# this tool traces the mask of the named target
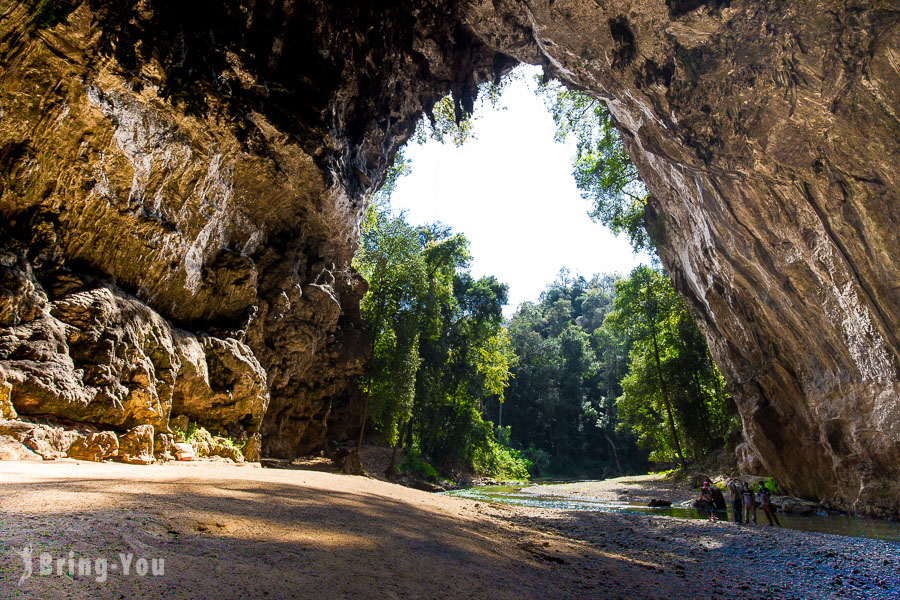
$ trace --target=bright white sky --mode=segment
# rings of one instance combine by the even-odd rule
[[[634,255],[624,236],[616,238],[608,229],[587,217],[589,202],[581,197],[571,173],[574,145],[554,143],[555,125],[542,100],[534,94],[536,66],[507,87],[496,109],[486,103],[476,108],[475,137],[460,147],[433,141],[420,145],[411,140],[405,154],[412,161],[410,174],[400,179],[390,201],[393,209],[407,211],[407,221],[414,225],[441,221],[469,238],[473,276],[493,275],[509,286],[509,304],[504,312],[509,317],[522,301],[535,300],[563,267],[588,278],[595,273],[627,273],[637,264],[650,261],[646,255]]]

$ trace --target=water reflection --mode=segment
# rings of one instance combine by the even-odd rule
[[[565,496],[533,495],[521,492],[523,486],[484,486],[449,491],[444,494],[474,500],[524,506],[565,510],[592,510],[697,519],[705,519],[705,514],[687,505],[679,505],[657,508],[625,502],[612,502]],[[784,527],[807,531],[900,542],[900,523],[876,519],[843,515],[795,515],[778,513],[778,518]],[[730,510],[717,511],[717,515],[721,521],[732,521]],[[758,510],[758,523],[765,523],[765,515]]]

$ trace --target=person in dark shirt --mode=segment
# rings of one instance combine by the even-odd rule
[[[717,519],[715,515],[715,504],[712,493],[710,481],[706,480],[700,490],[700,501],[705,504],[707,519],[714,523]]]
[[[771,502],[771,492],[760,482],[758,490],[759,503],[769,522],[769,526],[773,526],[776,525],[782,527],[775,514],[774,507]]]

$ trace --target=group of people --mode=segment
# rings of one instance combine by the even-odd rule
[[[770,526],[781,526],[775,512],[774,506],[771,501],[771,492],[761,481],[755,493],[748,482],[731,479],[728,484],[731,497],[730,501],[735,523],[740,524],[745,523],[749,525],[750,523],[757,524],[757,507],[761,508],[767,519]],[[700,490],[700,502],[705,505],[708,520],[713,522],[717,520],[715,513],[716,507],[710,480],[706,480]]]

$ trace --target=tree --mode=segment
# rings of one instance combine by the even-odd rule
[[[361,246],[354,264],[370,286],[361,303],[361,312],[364,325],[369,336],[371,357],[364,377],[365,400],[362,426],[357,444],[357,453],[361,446],[367,420],[370,400],[376,401],[373,416],[377,425],[388,432],[387,436],[393,440],[399,433],[399,425],[408,418],[413,405],[415,376],[419,365],[419,324],[417,310],[427,289],[427,270],[418,233],[415,229],[408,225],[402,215],[392,215],[388,204],[372,202],[369,206],[362,224]]]
[[[633,436],[625,429],[617,428],[618,420],[614,399],[620,394],[619,382],[626,372],[627,341],[603,327],[604,319],[613,306],[615,276],[598,276],[587,280],[564,271],[549,285],[537,303],[524,303],[509,322],[510,339],[518,359],[507,395],[508,410],[504,408],[504,424],[511,425],[511,442],[537,462],[545,455],[550,457],[550,468],[557,474],[582,475],[596,471],[603,473],[642,469],[646,456],[637,451]]]
[[[678,301],[671,287],[663,283],[661,273],[646,266],[640,266],[633,270],[629,278],[621,281],[616,287],[615,311],[608,317],[613,327],[621,334],[627,334],[641,344],[640,349],[648,344],[652,354],[659,394],[664,407],[672,443],[682,468],[687,469],[677,429],[675,423],[674,414],[660,355],[660,332],[672,310],[672,305]]]
[[[573,136],[577,144],[573,175],[583,197],[592,202],[591,217],[607,226],[616,234],[625,234],[635,251],[654,249],[646,224],[645,211],[650,195],[641,181],[637,169],[629,157],[606,104],[583,93],[567,89],[557,81],[552,81],[539,87],[557,126],[556,139],[561,142]]]
[[[724,382],[711,358],[706,343],[684,303],[663,272],[643,266],[636,269],[616,286],[615,310],[608,316],[607,321],[612,331],[633,338],[628,375],[622,379],[622,393],[617,402],[621,415],[638,433],[643,444],[660,456],[671,450],[685,467],[685,444],[694,456],[700,455],[721,444],[737,422],[724,393]]]

